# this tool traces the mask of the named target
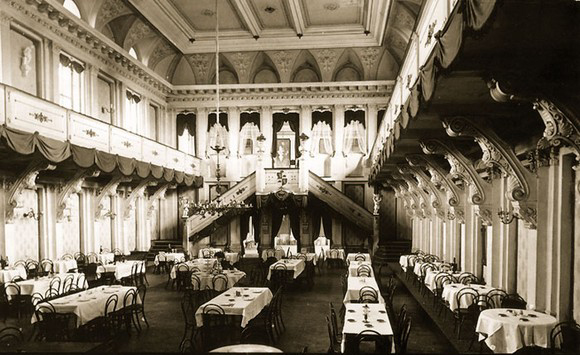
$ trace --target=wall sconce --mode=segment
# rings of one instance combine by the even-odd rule
[[[501,208],[499,209],[498,210],[498,215],[502,223],[506,224],[510,224],[515,218],[516,217],[512,212],[508,210],[504,210]]]
[[[257,137],[258,145],[258,153],[263,153],[264,151],[264,142],[266,141],[266,137],[262,134],[261,134]]]
[[[24,213],[23,214],[23,218],[31,218],[37,220],[42,216],[42,212],[38,212],[38,215],[31,207],[30,210]]]

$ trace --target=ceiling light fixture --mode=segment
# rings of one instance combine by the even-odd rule
[[[195,38],[189,38],[189,42],[192,43],[194,43],[196,41]]]
[[[259,35],[254,35],[253,37],[256,41],[261,37]]]
[[[298,33],[297,36],[300,40],[303,36],[303,34],[302,33]]]

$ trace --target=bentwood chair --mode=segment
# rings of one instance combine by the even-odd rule
[[[38,326],[37,325],[38,332],[37,339],[40,340],[52,342],[57,341],[70,341],[73,330],[74,329],[76,316],[72,313],[57,313],[54,307],[50,302],[45,300],[37,305],[35,312]]]
[[[181,340],[180,345],[180,349],[186,349],[193,353],[193,349],[195,342],[195,338],[198,333],[198,329],[196,323],[195,313],[197,309],[199,304],[196,299],[192,292],[187,292],[187,291],[183,293],[181,301],[181,307],[182,313],[184,320],[184,333]]]
[[[141,327],[140,320],[143,320],[148,328],[150,327],[147,319],[145,313],[145,301],[147,289],[146,284],[142,284],[137,287],[137,291],[138,299],[142,302],[138,303],[136,298],[131,307],[138,331],[140,332],[142,328]]]
[[[390,354],[391,347],[388,338],[376,331],[371,329],[367,329],[354,336],[350,335],[345,338],[345,353],[351,354],[370,353]]]
[[[355,255],[354,260],[357,261],[366,261],[366,256],[363,254],[359,253]]]
[[[565,321],[557,324],[552,330],[550,336],[551,341],[550,342],[552,354],[580,354],[580,325],[574,321]]]
[[[378,303],[378,294],[377,290],[376,290],[370,286],[363,286],[359,291],[359,298],[358,302],[361,303]]]
[[[330,321],[328,316],[326,316],[326,320],[328,333],[329,337],[329,347],[327,351],[328,354],[339,354],[340,352],[340,344],[335,335],[334,328],[333,330],[331,319]]]
[[[401,331],[398,344],[396,342],[396,353],[399,354],[406,354],[407,352],[407,347],[408,341],[410,334],[412,321],[411,317],[407,317],[404,322]]]
[[[6,297],[9,310],[14,310],[18,317],[18,322],[20,322],[21,316],[28,308],[30,297],[21,294],[21,288],[19,284],[15,282],[11,282],[4,284],[4,290]]]
[[[220,306],[216,304],[208,304],[203,307],[202,312],[203,325],[201,330],[203,349],[206,352],[212,349],[223,346],[237,343],[241,335],[241,330],[239,327],[239,323],[236,322],[240,316],[234,316],[226,315],[224,309]]]
[[[132,288],[125,292],[123,299],[123,306],[111,314],[113,321],[118,331],[124,325],[127,332],[130,336],[132,325],[139,331],[139,329],[136,324],[133,315],[134,315],[134,311],[133,307],[136,303],[138,295],[136,289]]]
[[[218,274],[212,277],[212,287],[214,291],[220,292],[225,291],[228,287],[228,279],[226,275],[222,274]]]
[[[16,352],[17,346],[21,344],[24,340],[24,338],[21,329],[16,327],[4,327],[0,332],[0,351],[5,352]]]
[[[489,299],[492,304],[493,308],[501,308],[502,306],[503,301],[507,296],[508,295],[504,290],[498,289],[494,289],[490,291],[489,291],[487,295]]]
[[[456,295],[457,308],[454,311],[454,316],[455,322],[454,326],[457,333],[457,339],[460,340],[461,330],[463,325],[466,319],[470,318],[470,315],[477,312],[477,300],[479,295],[477,291],[473,288],[469,287],[465,287],[459,291]]]
[[[480,281],[479,280],[474,274],[468,272],[464,272],[459,275],[459,282],[465,285],[476,284]]]
[[[363,265],[365,264],[358,266],[356,273],[357,271],[357,277],[371,277],[372,272],[371,268],[367,265]]]
[[[504,308],[525,309],[526,309],[527,303],[522,297],[517,294],[509,294],[503,298],[501,303],[501,307]]]
[[[54,265],[52,260],[48,259],[42,259],[40,263],[39,276],[47,276],[50,274],[54,273]]]

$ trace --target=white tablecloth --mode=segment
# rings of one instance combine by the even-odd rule
[[[461,289],[469,287],[473,288],[477,291],[479,295],[485,295],[495,288],[493,287],[482,285],[464,285],[460,283],[452,283],[443,286],[442,298],[449,303],[451,311],[457,310],[458,306],[456,296]],[[463,297],[461,307],[464,308],[470,307],[471,303],[467,304],[470,298]]]
[[[401,255],[399,261],[399,263],[404,271],[406,272],[407,271],[408,261],[408,257],[412,255]],[[412,264],[411,266],[413,266]]]
[[[56,278],[60,278],[61,282],[60,283],[58,292],[59,294],[63,293],[64,289],[64,282],[65,278],[69,275],[73,275],[72,283],[72,287],[77,286],[78,280],[80,276],[84,277],[84,273],[69,273],[65,274],[60,274],[54,277],[44,277],[36,279],[32,279],[23,281],[17,283],[20,287],[20,295],[31,295],[34,293],[39,293],[44,297],[50,286],[52,279]],[[7,291],[8,298],[13,295],[14,288],[9,288]],[[84,289],[88,289],[88,284],[85,279],[84,284],[80,288]]]
[[[333,257],[333,253],[335,253],[336,252],[332,249],[326,251],[326,258],[342,259],[343,261],[345,258],[345,253],[344,249],[336,249],[337,256]]]
[[[225,255],[225,259],[233,265],[235,263],[239,261],[239,255],[238,253],[230,252],[225,252],[224,255]]]
[[[431,270],[427,270],[424,283],[429,290],[434,291],[436,287],[436,276],[442,271]],[[453,274],[449,274],[457,278],[459,277],[460,273],[457,273]]]
[[[270,280],[271,274],[271,270],[273,270],[277,265],[282,264],[286,265],[287,269],[288,270],[292,270],[294,273],[293,278],[295,279],[304,271],[305,267],[305,263],[303,260],[299,259],[283,259],[271,265],[268,272],[267,279]]]
[[[77,269],[78,267],[76,260],[72,259],[70,260],[60,260],[54,261],[54,272],[62,274],[67,272],[72,269]]]
[[[114,272],[116,280],[121,280],[122,278],[131,276],[132,268],[134,264],[139,264],[144,263],[141,261],[130,260],[125,262],[117,262],[113,264],[104,265],[103,268],[104,272]]]
[[[489,348],[496,353],[512,353],[525,346],[530,346],[534,345],[539,347],[548,348],[550,344],[550,333],[552,329],[557,323],[557,319],[550,315],[539,312],[525,310],[489,309],[481,312],[476,328],[476,332],[480,333],[480,340],[484,339]],[[523,316],[517,315],[520,311],[523,312]]]
[[[357,335],[361,332],[369,329],[375,331],[384,336],[390,338],[390,343],[392,347],[391,353],[395,352],[393,337],[394,333],[387,314],[385,304],[356,304],[350,303],[345,305],[346,308],[341,347],[342,351],[344,354],[345,340],[348,335]],[[368,311],[367,319],[368,323],[364,323],[364,312],[365,306]],[[367,324],[373,326],[371,327],[367,326]]]
[[[369,276],[374,277],[374,273],[372,267],[372,265],[370,261],[351,261],[348,268],[349,272],[349,276],[353,276],[356,277],[357,275],[357,271],[358,267],[362,265],[366,265],[369,266],[371,272]]]
[[[27,277],[26,269],[22,266],[19,266],[15,268],[9,268],[1,270],[0,271],[0,283],[3,283],[10,282],[14,277],[19,276],[23,278],[24,279],[28,278]]]
[[[186,259],[184,253],[160,253],[155,256],[154,263],[154,265],[159,265],[159,261],[175,262],[179,262]]]
[[[227,277],[228,281],[226,287],[226,289],[232,288],[240,279],[247,275],[242,271],[227,270],[223,270],[223,274]],[[212,282],[214,275],[206,272],[199,272],[194,273],[200,280],[200,289],[203,290],[207,288],[213,289],[213,282]],[[223,291],[222,289],[217,291]]]
[[[223,308],[226,315],[242,315],[241,326],[244,327],[248,324],[248,322],[259,314],[263,308],[269,304],[273,297],[271,291],[267,288],[246,288],[234,287],[223,293],[206,303],[201,305],[195,313],[197,326],[203,326],[203,318],[202,314],[204,306],[208,304],[216,304]],[[240,292],[242,296],[236,296],[236,292]]]
[[[199,258],[204,258],[204,251],[209,252],[210,256],[210,258],[213,258],[215,253],[223,251],[219,248],[203,248],[199,250],[198,255]]]
[[[279,260],[285,258],[285,251],[282,249],[277,249],[279,250],[274,250],[274,257]],[[268,256],[268,250],[263,250],[262,254],[262,258],[265,262],[267,260]],[[271,251],[270,252],[271,254]]]
[[[361,255],[365,257],[365,261],[371,261],[371,258],[369,253],[349,253],[346,258],[347,264],[351,262],[351,261],[355,261],[355,257],[358,255]]]
[[[347,291],[344,298],[343,303],[347,304],[353,301],[359,301],[359,291],[362,287],[369,286],[377,291],[378,299],[379,303],[383,304],[385,303],[384,299],[380,293],[380,290],[376,281],[373,277],[356,277],[350,276],[347,280]]]
[[[194,259],[186,262],[185,265],[187,265],[189,269],[196,268],[203,272],[209,272],[211,269],[214,263],[217,259]],[[170,277],[173,279],[177,278],[176,277],[177,267],[184,263],[180,263],[173,266],[170,272]]]
[[[104,265],[115,262],[114,261],[114,254],[112,253],[102,253],[98,254],[98,259],[100,263]]]
[[[123,300],[126,292],[130,289],[135,289],[135,287],[123,287],[115,285],[113,286],[104,286],[91,289],[55,299],[49,302],[54,306],[57,313],[74,313],[77,317],[77,327],[87,323],[92,320],[99,317],[104,316],[104,312],[107,299],[113,294],[117,294],[119,299],[117,306],[117,310],[123,308]],[[36,317],[32,316],[32,323],[36,322]],[[137,295],[137,303],[142,303]]]

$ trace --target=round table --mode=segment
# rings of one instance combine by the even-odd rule
[[[265,345],[257,344],[240,344],[236,345],[231,345],[218,348],[210,351],[212,353],[283,353],[283,351],[277,348]]]
[[[490,309],[482,311],[479,317],[476,328],[476,332],[480,334],[480,341],[484,339],[488,347],[496,353],[512,353],[525,346],[535,346],[548,348],[550,343],[550,332],[557,323],[557,319],[550,315],[535,311],[499,308],[501,309]]]

